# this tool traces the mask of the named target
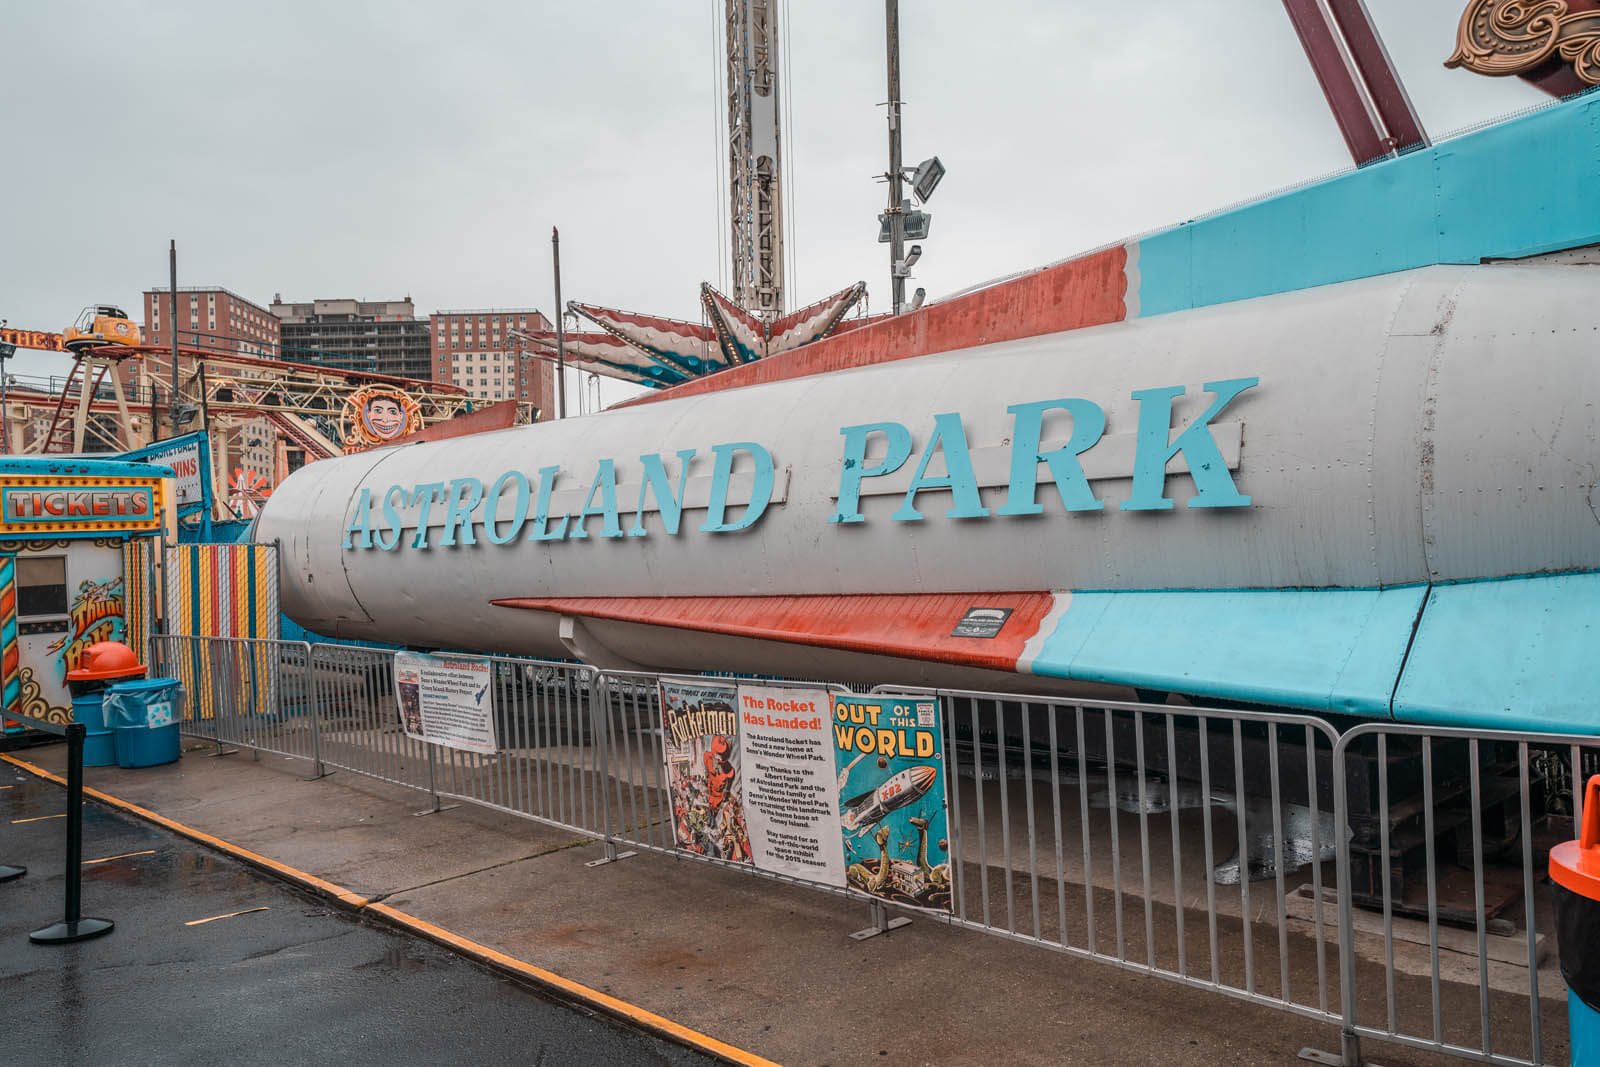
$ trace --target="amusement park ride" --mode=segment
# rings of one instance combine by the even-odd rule
[[[265,475],[234,466],[249,434],[277,437],[302,454],[304,463],[364,450],[472,411],[472,400],[457,386],[193,348],[177,348],[178,375],[173,376],[173,350],[143,344],[139,326],[114,305],[95,305],[59,335],[38,332],[21,337],[33,347],[57,348],[74,356],[71,372],[58,394],[11,386],[4,406],[7,436],[17,454],[68,454],[127,451],[178,434],[203,429],[209,436],[213,484],[236,490],[216,501],[217,517],[245,517],[268,492]],[[520,402],[504,421],[508,425],[531,422],[536,412]]]

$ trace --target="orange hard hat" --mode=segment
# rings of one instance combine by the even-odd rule
[[[99,642],[89,646],[77,668],[67,673],[67,681],[83,681],[122,678],[142,673],[145,668],[131,648],[119,642]]]

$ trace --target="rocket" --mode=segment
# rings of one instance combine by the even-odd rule
[[[1331,716],[1484,727],[1600,732],[1600,688],[1589,666],[1600,575],[1600,247],[1593,188],[1600,179],[1600,97],[1584,98],[1428,149],[1095,253],[594,415],[324,459],[289,475],[266,502],[253,538],[279,544],[282,609],[317,635],[576,660],[601,669],[741,674],[1113,700],[1153,694],[1192,704],[1238,703]],[[1560,167],[1503,173],[1520,157],[1582,162],[1582,181]]]
[[[938,772],[934,766],[920,765],[900,771],[886,779],[875,788],[843,802],[842,824],[846,831],[866,830],[889,814],[916,801],[928,793],[937,780]]]

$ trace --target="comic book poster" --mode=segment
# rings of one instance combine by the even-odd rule
[[[943,739],[938,700],[932,696],[835,695],[832,700],[832,729],[837,771],[837,796],[848,888],[902,905],[948,912],[952,902]]]
[[[659,682],[662,712],[664,767],[671,799],[675,843],[682,849],[715,858],[751,863],[751,851],[743,804],[736,686],[665,680]]]
[[[846,886],[836,807],[834,762],[829,695],[825,689],[739,685],[739,697],[743,793],[754,862],[761,869],[838,887]]]

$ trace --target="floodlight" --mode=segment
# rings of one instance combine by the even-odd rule
[[[17,346],[12,343],[0,341],[0,360],[12,357],[15,353]]]
[[[922,287],[918,287],[914,292],[913,296],[909,304],[909,310],[913,311],[919,309],[922,305],[926,296],[926,289]]]
[[[928,237],[931,220],[931,213],[916,211],[904,211],[903,216],[903,240],[922,240]],[[877,243],[890,243],[892,239],[889,213],[879,213],[880,229]]]
[[[945,174],[947,170],[937,156],[925,160],[917,165],[912,176],[913,192],[919,202],[925,203],[929,200]]]

